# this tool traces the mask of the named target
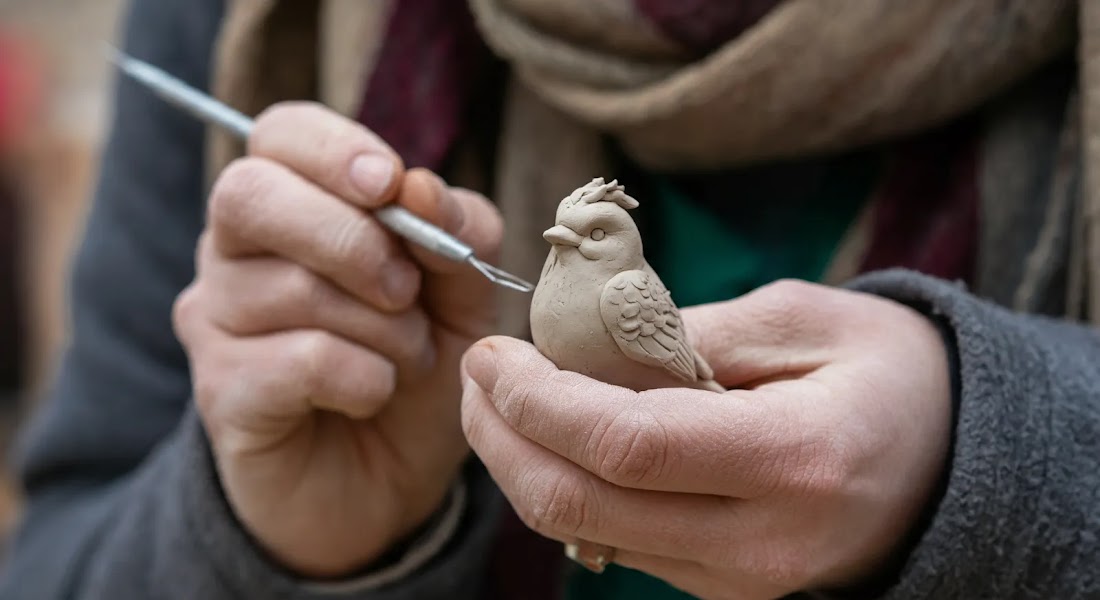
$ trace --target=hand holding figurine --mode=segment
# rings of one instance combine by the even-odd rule
[[[797,282],[779,282],[734,301],[683,310],[687,333],[729,393],[670,387],[638,392],[559,369],[531,345],[510,338],[492,337],[472,347],[464,362],[463,424],[468,440],[525,523],[542,534],[568,544],[587,542],[610,549],[607,560],[647,572],[702,598],[771,599],[802,590],[846,586],[869,575],[895,552],[936,491],[948,453],[952,411],[948,367],[942,335],[928,319],[904,306],[869,295]]]
[[[598,572],[610,561],[644,571],[703,598],[769,599],[808,589],[846,586],[865,577],[893,553],[933,495],[946,460],[952,408],[944,340],[930,320],[905,307],[873,296],[802,283],[780,282],[737,300],[680,311],[643,256],[640,233],[626,211],[639,205],[619,184],[596,179],[561,201],[554,226],[543,235],[553,245],[530,308],[533,345],[501,336],[484,340],[466,353],[462,420],[466,437],[520,516],[534,530],[564,543],[570,556]]]

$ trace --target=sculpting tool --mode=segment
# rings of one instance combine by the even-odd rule
[[[110,60],[123,72],[150,89],[167,102],[205,122],[215,124],[243,139],[249,138],[255,122],[250,118],[152,65],[129,56],[111,47],[109,54]],[[491,281],[506,288],[526,293],[533,291],[534,285],[477,258],[472,248],[441,229],[416,216],[402,207],[391,205],[372,211],[371,214],[393,232],[402,237],[448,259],[469,264]]]

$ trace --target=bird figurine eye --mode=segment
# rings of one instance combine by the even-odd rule
[[[591,239],[595,241],[599,241],[603,239],[606,235],[604,229],[596,228],[591,231],[589,235]]]

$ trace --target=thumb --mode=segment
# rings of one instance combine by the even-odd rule
[[[727,387],[751,388],[766,382],[803,375],[829,362],[836,346],[836,329],[840,324],[835,308],[836,299],[829,288],[799,281],[781,281],[763,287],[738,299],[686,308],[681,311],[689,341],[714,371],[716,381]]]
[[[441,228],[472,248],[477,257],[490,263],[495,263],[499,255],[503,226],[501,215],[494,205],[482,195],[466,189],[451,187],[435,174],[425,169],[412,169],[405,176],[397,201],[411,212]],[[490,333],[495,319],[494,293],[493,284],[470,265],[456,262],[433,253],[413,243],[408,243],[408,249],[423,270],[422,298],[424,309],[435,322],[465,337],[480,338]]]

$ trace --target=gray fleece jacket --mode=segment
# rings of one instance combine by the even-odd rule
[[[23,437],[18,468],[28,496],[27,512],[8,550],[0,582],[0,599],[109,599],[354,598],[381,600],[482,598],[496,515],[503,505],[498,491],[475,461],[465,473],[469,496],[459,529],[437,556],[410,575],[386,586],[316,586],[297,580],[266,559],[233,516],[220,489],[206,438],[191,406],[188,364],[170,324],[171,302],[193,276],[193,249],[203,224],[203,127],[127,81],[117,86],[117,112],[85,236],[72,273],[73,336],[48,399]],[[911,304],[947,323],[955,339],[959,387],[957,426],[945,490],[884,597],[892,599],[1100,599],[1100,336],[1096,331],[1049,319],[1013,314],[969,295],[964,288],[907,272],[886,272],[861,278],[852,287]],[[128,20],[124,45],[130,53],[164,67],[198,87],[206,87],[211,49],[223,8],[221,0],[136,0]]]

